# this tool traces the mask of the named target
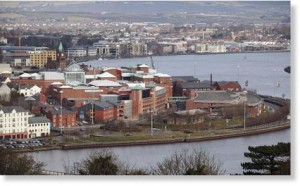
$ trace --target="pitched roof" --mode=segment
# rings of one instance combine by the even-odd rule
[[[88,103],[80,107],[79,110],[88,110],[92,109],[99,110],[104,110],[109,108],[113,108],[118,106],[117,103],[115,103],[107,101],[95,101],[92,103]]]
[[[114,78],[117,77],[112,74],[108,72],[104,72],[104,73],[96,75],[97,77],[104,78]]]
[[[4,107],[0,107],[0,112],[1,110],[5,113],[10,113],[14,110],[16,110],[16,112],[29,112],[27,111],[22,107],[20,106],[6,106]]]
[[[44,116],[39,116],[41,117],[30,117],[28,118],[28,122],[29,124],[38,123],[50,123],[50,120]]]
[[[47,112],[50,112],[54,115],[60,115],[61,113],[61,109],[59,108],[55,109],[57,108],[53,108]],[[73,114],[73,112],[69,110],[63,109],[62,110],[62,114]]]
[[[216,83],[220,86],[223,86],[229,83],[233,83],[239,86],[240,86],[238,82],[239,81],[216,81],[218,82],[214,82]]]
[[[179,84],[178,87],[180,87],[184,89],[200,89],[207,88],[205,89],[210,88],[211,88],[211,86],[209,82],[203,82],[199,83],[191,82],[183,82]]]
[[[172,80],[173,82],[178,81],[192,82],[199,81],[198,79],[192,76],[172,76]]]
[[[223,91],[198,91],[197,93],[197,97],[193,100],[196,102],[202,102],[219,103],[231,103],[234,101],[238,101],[239,99],[239,94],[231,92]]]

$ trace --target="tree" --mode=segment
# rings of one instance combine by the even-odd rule
[[[17,153],[10,150],[0,148],[0,175],[41,175],[45,164],[40,162],[35,162],[31,155],[30,156],[26,154]]]
[[[78,170],[77,170],[79,174],[84,175],[117,175],[119,169],[118,167],[119,163],[116,156],[112,152],[107,150],[102,150],[104,151],[97,152],[92,154],[86,159],[82,161],[79,165]]]
[[[278,143],[277,145],[265,146],[267,145],[254,147],[250,146],[248,148],[249,152],[244,153],[244,156],[251,159],[251,162],[246,162],[241,164],[244,170],[244,175],[290,175],[290,143]]]
[[[189,150],[184,150],[180,152],[176,152],[169,157],[166,157],[165,159],[158,163],[156,168],[153,168],[153,173],[159,175],[219,175],[224,173],[225,172],[221,169],[221,165],[219,161],[218,163],[214,157],[215,156],[210,156],[209,154],[202,150],[198,150],[194,149],[191,153]]]
[[[65,168],[66,172],[71,173],[69,174],[77,173],[81,175],[147,175],[149,174],[147,170],[143,169],[137,169],[133,167],[132,166],[121,162],[115,154],[111,151],[107,149],[101,149],[103,150],[90,154],[86,159],[79,162],[74,163],[74,168],[70,166],[65,165]]]

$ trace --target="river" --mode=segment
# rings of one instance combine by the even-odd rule
[[[201,80],[209,80],[210,73],[212,73],[214,81],[238,81],[243,88],[248,79],[248,89],[257,90],[258,93],[280,97],[284,94],[286,98],[290,98],[290,75],[284,71],[284,68],[290,65],[290,52],[279,52],[277,53],[246,53],[224,54],[200,55],[187,55],[165,56],[154,56],[153,59],[155,67],[159,72],[168,74],[172,76],[188,76],[192,75]],[[150,57],[143,57],[139,58],[134,58],[107,60],[100,61],[96,60],[87,62],[84,63],[96,67],[111,67],[132,66],[138,64],[147,64],[151,67],[151,62]],[[274,86],[277,81],[281,85],[278,87]]]
[[[169,74],[174,76],[185,75],[192,75],[202,80],[209,79],[210,72],[212,73],[214,82],[223,80],[230,81],[239,81],[243,88],[245,83],[248,79],[248,89],[256,90],[260,94],[282,97],[283,93],[286,98],[290,98],[290,74],[284,72],[284,68],[290,65],[290,52],[280,52],[278,53],[250,53],[228,54],[206,55],[191,55],[165,56],[153,57],[154,63],[156,68],[159,72]],[[242,154],[247,151],[247,146],[267,145],[276,144],[279,142],[290,142],[290,129],[252,136],[242,137],[220,140],[179,144],[158,145],[110,148],[119,156],[121,161],[126,162],[137,167],[148,168],[156,165],[157,162],[176,151],[188,148],[188,149],[201,148],[209,152],[223,163],[223,169],[229,174],[242,173],[242,169],[240,163],[248,160]],[[63,164],[71,165],[81,160],[91,153],[100,149],[81,149],[77,150],[56,150],[31,153],[35,160],[42,161],[47,164],[46,169],[56,171],[64,171]],[[135,58],[131,59],[125,59],[107,60],[86,62],[86,64],[94,66],[118,67],[123,66],[130,66],[144,63],[151,66],[150,58]],[[275,86],[275,82],[279,82],[280,86]]]

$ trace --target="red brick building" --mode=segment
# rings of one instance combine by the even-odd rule
[[[236,81],[216,81],[218,82],[214,82],[213,87],[216,90],[230,91],[239,92],[241,91],[241,87],[239,83]]]
[[[57,109],[53,108],[47,112],[46,113],[46,117],[51,121],[52,125],[52,127],[59,127],[64,126],[62,127],[76,126],[76,113],[73,112],[69,110],[63,109]]]
[[[104,123],[118,119],[119,113],[118,109],[118,105],[114,103],[108,102],[95,101],[90,103],[89,103],[82,106],[78,108],[79,115],[82,120],[82,118],[86,121],[92,121],[95,123]]]
[[[103,90],[102,90],[97,87],[84,86],[70,87],[72,86],[51,85],[49,88],[49,94],[55,99],[60,102],[62,98],[63,106],[67,107],[78,106],[76,107],[82,106],[83,102],[87,100],[92,99],[96,100],[99,99],[101,93],[103,93]]]

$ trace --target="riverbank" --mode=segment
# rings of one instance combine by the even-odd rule
[[[128,141],[106,142],[89,143],[79,144],[64,144],[55,146],[41,147],[32,149],[28,149],[16,150],[16,152],[23,152],[21,153],[30,152],[44,151],[55,150],[67,150],[74,149],[97,148],[104,148],[115,147],[130,146],[153,145],[173,144],[178,143],[185,143],[196,142],[216,140],[223,139],[239,137],[246,136],[261,134],[266,133],[282,130],[289,128],[291,123],[287,122],[281,124],[272,126],[266,125],[252,127],[245,130],[241,129],[230,129],[219,131],[221,130],[216,130],[215,134],[211,134],[208,136],[188,136],[178,138],[169,136],[171,137],[169,139],[147,140]]]
[[[267,51],[251,51],[233,52],[225,52],[207,53],[183,53],[165,54],[154,54],[150,55],[134,56],[113,57],[100,58],[102,57],[101,56],[91,57],[90,58],[84,57],[81,58],[77,57],[77,59],[75,61],[78,63],[83,63],[97,60],[100,62],[103,62],[116,59],[125,59],[144,58],[152,56],[155,57],[170,56],[174,56],[193,55],[207,55],[232,54],[245,54],[250,53],[248,54],[255,53],[273,53],[286,52],[290,52],[290,50],[271,50]],[[98,59],[102,58],[99,60]]]

